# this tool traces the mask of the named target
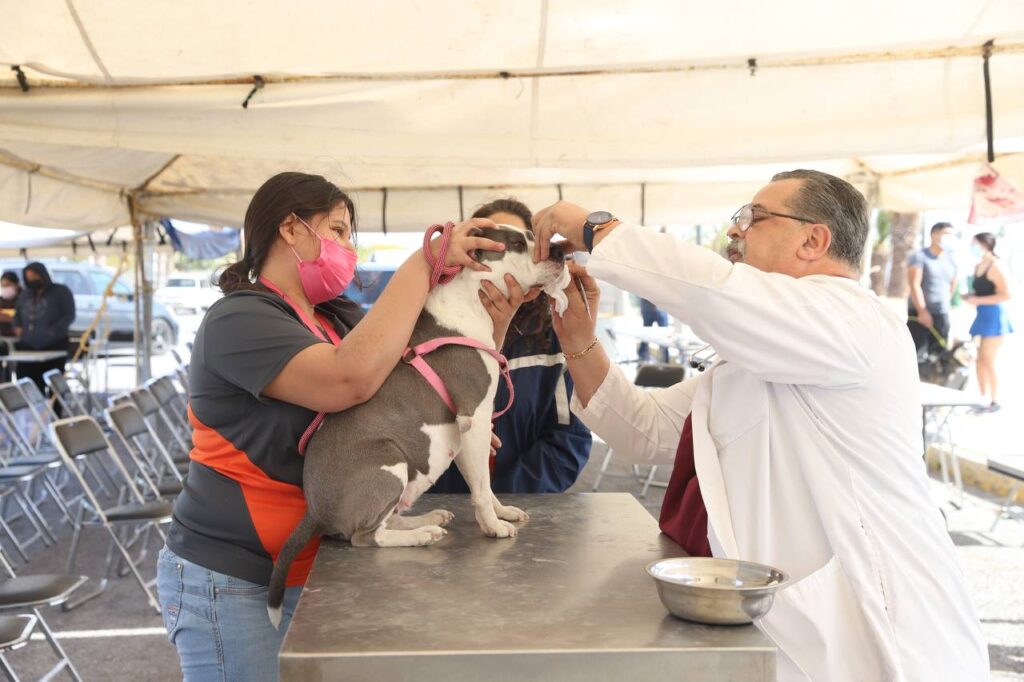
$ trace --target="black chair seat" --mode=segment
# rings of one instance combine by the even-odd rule
[[[19,615],[15,616],[0,616],[0,651],[18,648],[27,643],[36,624],[37,620],[34,615]]]
[[[112,507],[104,510],[104,514],[111,522],[157,520],[164,518],[170,518],[172,511],[172,503],[160,501],[153,501],[140,504],[128,504]]]
[[[183,487],[181,483],[177,481],[172,481],[170,482],[162,483],[157,485],[158,492],[162,496],[170,496],[179,494],[182,491]]]
[[[13,465],[0,467],[0,482],[5,481],[27,480],[33,478],[42,471],[44,467],[37,465]]]
[[[64,602],[72,592],[87,581],[87,576],[78,576],[55,574],[48,575],[29,575],[13,578],[0,582],[0,608],[13,608],[32,607],[40,605],[56,605]]]

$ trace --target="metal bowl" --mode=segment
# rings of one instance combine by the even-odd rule
[[[693,622],[716,625],[748,624],[766,614],[771,607],[775,592],[788,581],[788,576],[778,569],[755,563],[724,559],[693,557],[680,557],[655,561],[646,566],[646,571],[655,581],[661,601],[672,615]]]

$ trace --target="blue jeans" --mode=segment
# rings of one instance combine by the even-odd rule
[[[181,558],[165,546],[159,553],[157,576],[158,595],[169,640],[177,648],[184,680],[188,682],[227,681],[243,680],[247,682],[274,681],[278,679],[278,653],[301,592],[301,587],[286,588],[280,631],[276,630],[270,622],[267,611],[267,587],[213,571]]]

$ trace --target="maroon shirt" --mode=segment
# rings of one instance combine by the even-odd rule
[[[691,556],[712,557],[707,535],[707,512],[703,501],[695,468],[693,437],[691,416],[687,416],[684,425],[676,455],[674,467],[664,498],[659,521],[661,530],[679,544]]]

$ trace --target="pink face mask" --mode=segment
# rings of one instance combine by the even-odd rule
[[[342,246],[332,239],[326,239],[317,234],[307,222],[296,216],[320,242],[320,254],[315,260],[303,261],[291,246],[298,261],[298,268],[302,287],[310,303],[318,305],[341,295],[353,279],[358,255],[353,251]]]

